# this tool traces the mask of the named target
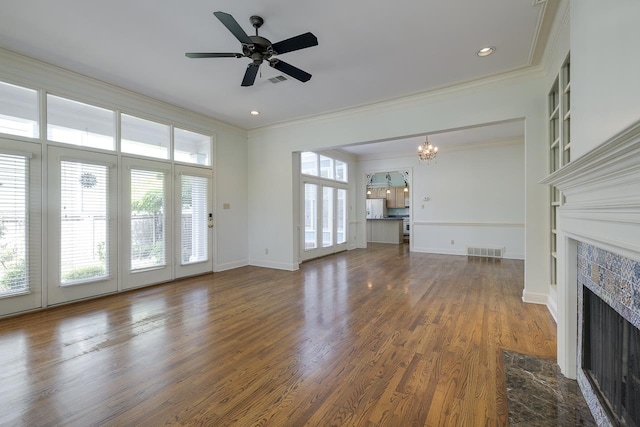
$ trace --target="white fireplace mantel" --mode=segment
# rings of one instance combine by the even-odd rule
[[[588,153],[573,161],[544,179],[541,183],[556,186],[563,194],[559,215],[563,220],[562,231],[575,234],[614,248],[619,252],[623,250],[631,258],[638,259],[640,252],[640,121],[639,121]]]

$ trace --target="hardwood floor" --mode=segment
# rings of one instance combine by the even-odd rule
[[[522,304],[523,262],[424,254],[409,254],[407,245],[373,245],[367,250],[356,250],[308,262],[297,273],[246,267],[0,320],[0,425],[193,425],[284,426],[375,425],[398,426],[429,425],[507,425],[502,348],[555,359],[555,325],[545,306]]]

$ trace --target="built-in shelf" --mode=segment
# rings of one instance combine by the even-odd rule
[[[570,59],[568,55],[548,93],[549,125],[549,173],[554,173],[570,162],[570,120],[571,116],[570,101],[571,97],[570,68]],[[550,239],[551,264],[550,269],[550,284],[554,286],[557,282],[557,257],[555,252],[557,245],[557,234],[556,229],[558,209],[562,204],[562,195],[553,185],[550,189],[550,207],[549,211],[551,228]]]

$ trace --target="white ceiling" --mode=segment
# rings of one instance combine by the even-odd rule
[[[253,0],[232,2],[219,0],[121,0],[99,1],[75,0],[3,0],[0,15],[0,46],[215,118],[248,129],[423,92],[437,88],[534,65],[546,40],[552,5],[530,0],[395,0],[324,0]],[[241,88],[240,83],[249,60],[245,58],[187,59],[184,52],[240,52],[240,42],[211,14],[218,10],[231,13],[248,34],[254,34],[248,17],[257,14],[266,20],[259,34],[275,42],[309,31],[317,35],[319,46],[281,55],[281,59],[312,74],[312,79],[305,84],[292,79],[274,85],[266,79],[282,74],[264,64],[254,86]],[[484,58],[476,57],[476,50],[488,45],[497,47],[495,54]],[[248,114],[253,108],[262,112],[258,117]]]

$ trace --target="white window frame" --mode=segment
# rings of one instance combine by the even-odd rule
[[[43,292],[41,235],[42,231],[42,207],[41,186],[42,162],[41,147],[38,143],[18,142],[0,137],[0,153],[16,155],[23,155],[28,159],[27,208],[27,257],[29,288],[27,293],[16,294],[0,298],[0,316],[25,311],[42,307],[42,298]]]
[[[118,288],[117,271],[117,252],[118,232],[117,215],[118,211],[117,194],[118,177],[117,170],[117,156],[111,154],[90,152],[76,149],[61,147],[48,147],[48,235],[47,246],[48,254],[47,258],[48,272],[47,300],[49,305],[116,292]],[[109,195],[108,227],[109,250],[107,255],[109,259],[110,273],[107,277],[101,280],[80,283],[68,286],[61,286],[60,252],[61,212],[61,189],[60,164],[62,160],[75,161],[91,164],[107,165],[109,169]]]

